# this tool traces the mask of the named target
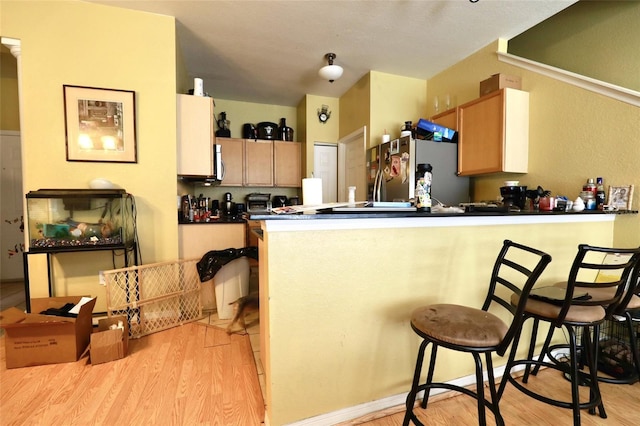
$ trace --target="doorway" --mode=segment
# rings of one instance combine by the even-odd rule
[[[329,203],[338,201],[338,186],[337,182],[338,170],[338,146],[334,144],[319,142],[314,142],[314,177],[322,178],[322,193],[323,203]]]
[[[363,201],[367,199],[366,175],[366,126],[363,127],[342,138],[338,142],[339,146],[338,175],[338,200],[346,203],[348,187],[352,186],[356,186],[356,201]]]

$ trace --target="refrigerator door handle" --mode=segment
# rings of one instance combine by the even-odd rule
[[[378,169],[376,173],[376,176],[374,181],[373,196],[373,202],[380,202],[381,183],[382,181],[382,173],[380,169]]]

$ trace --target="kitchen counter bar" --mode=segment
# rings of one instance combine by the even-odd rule
[[[638,214],[637,210],[605,211],[594,210],[590,211],[585,210],[580,212],[527,211],[515,212],[478,212],[456,213],[426,213],[399,211],[400,212],[382,212],[332,213],[300,214],[268,214],[250,215],[249,220],[315,220],[338,219],[350,219],[373,218],[377,219],[400,218],[430,218],[453,217],[483,217],[487,216],[494,217],[545,217],[549,216],[558,217],[575,217],[597,215],[605,215]]]
[[[347,412],[361,413],[372,404],[380,409],[402,404],[410,385],[419,340],[408,324],[413,308],[430,303],[456,303],[478,307],[482,305],[493,263],[504,239],[509,239],[547,251],[554,259],[542,275],[539,286],[565,280],[579,243],[611,247],[617,215],[601,213],[530,213],[513,214],[381,214],[369,215],[338,214],[251,216],[251,220],[260,219],[262,234],[259,244],[261,358],[265,372],[268,424],[286,424],[314,417],[319,425],[343,421],[332,416]],[[445,358],[436,372],[435,380],[467,382],[473,374],[473,359],[467,354],[451,353]],[[497,356],[493,365],[498,368],[506,360]]]

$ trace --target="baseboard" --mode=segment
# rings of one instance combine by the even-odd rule
[[[345,425],[355,425],[404,410],[407,393],[402,393],[366,403],[361,404],[288,424],[291,426],[319,426],[336,425],[340,424]],[[463,387],[475,386],[476,380],[473,374],[447,382],[455,385]],[[452,396],[459,395],[459,393],[443,389],[435,389],[430,392],[430,397],[448,393]],[[505,366],[494,368],[494,376],[497,382],[504,375]],[[513,368],[512,373],[517,373],[524,370],[524,366],[520,365]],[[422,391],[417,398],[418,399],[422,397]],[[485,372],[484,380],[487,381],[487,376]],[[374,414],[380,412],[380,416]],[[538,357],[537,354],[534,359]]]

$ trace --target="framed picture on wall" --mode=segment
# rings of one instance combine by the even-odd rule
[[[632,185],[627,185],[625,186],[610,186],[609,189],[608,204],[620,210],[632,210],[632,201],[634,186]]]
[[[64,85],[64,100],[66,143],[66,161],[137,163],[137,158],[135,114],[135,92],[133,91]]]

